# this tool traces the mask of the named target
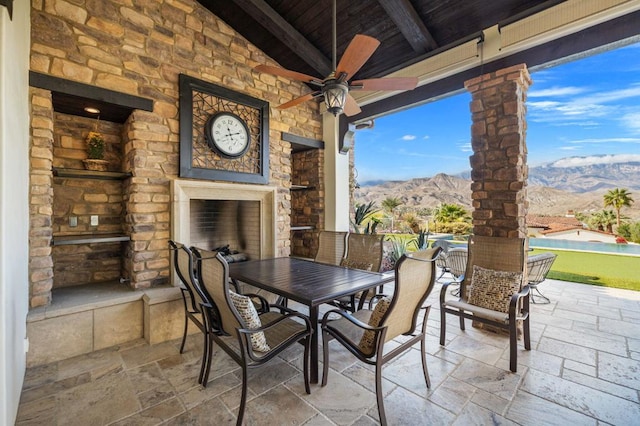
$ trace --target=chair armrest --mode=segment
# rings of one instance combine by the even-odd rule
[[[457,281],[446,282],[442,284],[441,290],[440,293],[440,305],[442,305],[445,301],[445,297],[447,292],[448,286],[453,284],[455,285],[459,284],[463,281],[461,279],[459,282]]]
[[[254,299],[258,299],[260,306],[259,310],[257,311],[260,313],[268,312],[270,310],[268,301],[262,296],[252,293],[245,293],[242,295],[249,297],[253,300]]]
[[[252,329],[241,328],[237,329],[240,342],[250,359],[257,362],[270,358],[275,355],[279,348],[286,346],[289,341],[294,338],[298,339],[302,336],[306,334],[310,336],[313,332],[310,321],[308,317],[293,310],[292,313],[287,313],[276,319],[258,328]],[[248,338],[246,340],[242,338],[242,335],[250,336],[253,334],[260,332],[264,332],[279,325],[283,321],[291,320],[291,317],[296,317],[301,318],[304,322],[304,328],[288,337],[277,345],[270,348],[271,350],[261,355],[263,352],[255,352]],[[288,311],[292,311],[290,309],[284,308]]]
[[[378,293],[374,295],[369,299],[368,306],[369,310],[372,310],[373,308],[373,303],[376,299],[380,299],[384,297],[388,297],[389,295],[382,293]]]
[[[510,300],[509,309],[509,315],[512,316],[516,314],[517,307],[520,300],[521,299],[525,298],[525,303],[523,307],[523,315],[528,315],[528,304],[529,306],[528,298],[530,293],[530,289],[529,285],[525,285],[519,292],[512,295]]]
[[[324,314],[321,323],[323,327],[330,323],[330,322],[336,320],[328,318],[330,314],[337,314],[341,316],[349,321],[358,327],[365,330],[376,331],[380,331],[386,328],[386,326],[378,327],[373,327],[368,324],[363,322],[352,316],[349,312],[342,310],[330,310]]]

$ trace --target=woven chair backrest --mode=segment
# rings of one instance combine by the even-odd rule
[[[202,310],[201,305],[203,299],[194,274],[194,269],[195,267],[191,253],[183,244],[171,241],[170,244],[174,253],[174,266],[177,274],[187,290],[190,296],[192,309],[198,312]]]
[[[319,240],[318,251],[314,260],[316,262],[335,265],[339,265],[345,255],[347,246],[346,244],[347,232],[327,231],[321,231],[318,238]]]
[[[359,268],[362,269],[367,269],[374,272],[380,272],[382,266],[383,254],[383,243],[385,236],[384,234],[363,234],[349,233],[347,239],[347,253],[344,260],[351,265],[370,265],[370,268]]]
[[[218,252],[206,250],[198,250],[200,256],[198,269],[200,274],[200,282],[217,309],[221,326],[224,332],[231,335],[235,335],[235,329],[246,327],[235,308],[231,308],[231,302],[229,298],[229,280],[228,265],[222,256]]]
[[[450,273],[456,278],[464,275],[466,268],[468,257],[468,252],[467,248],[452,248],[447,252],[446,257],[446,265],[448,268]]]
[[[540,254],[528,257],[527,264],[528,278],[528,282],[532,284],[537,284],[545,280],[548,273],[557,256],[555,253],[542,253]]]
[[[526,250],[527,240],[523,238],[489,237],[485,236],[472,236],[469,241],[468,248],[468,260],[464,279],[462,283],[462,294],[465,301],[468,296],[468,288],[471,284],[473,276],[473,266],[476,265],[484,268],[498,271],[513,272],[521,272],[523,276],[519,289],[526,283]]]
[[[388,327],[384,342],[392,340],[400,335],[414,332],[417,322],[417,316],[422,305],[433,289],[435,282],[435,259],[441,248],[433,248],[428,250],[418,251],[404,256],[396,263],[394,291],[389,309],[381,322]]]

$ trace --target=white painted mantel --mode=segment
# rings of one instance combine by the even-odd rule
[[[276,198],[277,188],[273,186],[252,185],[235,183],[226,183],[196,180],[174,179],[171,184],[172,209],[171,214],[172,239],[188,246],[191,244],[190,237],[190,200],[223,200],[256,201],[260,203],[260,259],[274,257],[276,252]]]

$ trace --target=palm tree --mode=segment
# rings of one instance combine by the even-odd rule
[[[608,232],[613,234],[613,225],[616,220],[616,216],[612,210],[602,210],[594,213],[589,217],[588,222],[590,228]]]
[[[434,209],[433,215],[436,222],[446,223],[451,222],[459,222],[467,220],[469,216],[467,211],[465,210],[463,206],[456,204],[443,203]]]
[[[621,208],[625,206],[629,208],[634,201],[627,189],[622,188],[616,188],[607,192],[604,196],[604,206],[605,208],[609,206],[613,207],[616,211],[617,225],[619,228],[620,224],[620,212]]]
[[[391,214],[391,230],[393,233],[394,227],[394,209],[400,205],[403,204],[401,200],[399,198],[395,197],[388,197],[382,201],[382,207]]]

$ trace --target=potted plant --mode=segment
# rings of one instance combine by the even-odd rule
[[[107,171],[108,161],[104,160],[105,143],[101,134],[96,131],[90,131],[86,138],[87,146],[87,159],[83,160],[86,170]]]

